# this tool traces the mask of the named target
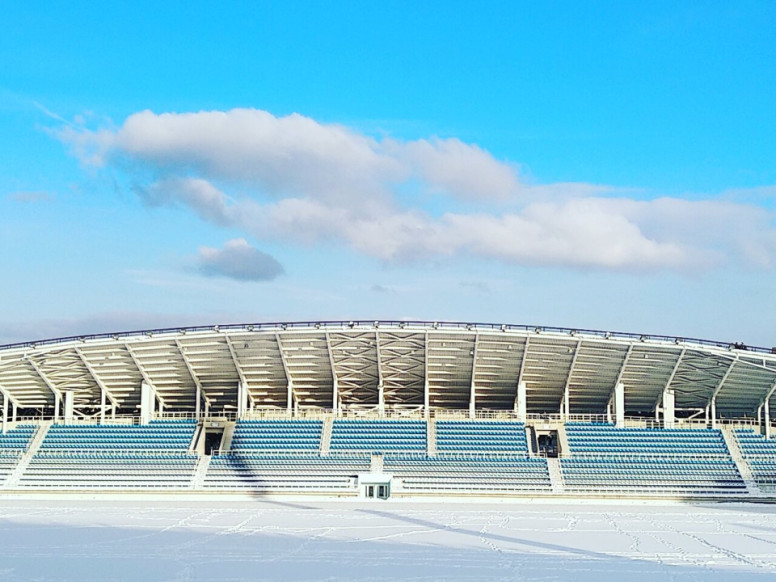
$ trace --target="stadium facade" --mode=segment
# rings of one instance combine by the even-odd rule
[[[0,487],[9,490],[70,489],[147,489],[290,492],[377,496],[437,494],[518,495],[556,495],[560,494],[771,497],[776,479],[776,440],[770,440],[776,388],[776,353],[769,349],[694,339],[585,330],[497,324],[398,321],[339,321],[335,322],[263,323],[152,330],[47,340],[0,346],[0,394],[3,404],[0,443]]]

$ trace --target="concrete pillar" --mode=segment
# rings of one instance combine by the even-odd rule
[[[675,396],[673,390],[666,389],[663,393],[663,428],[673,428],[675,423],[675,409],[674,411]]]
[[[3,395],[3,407],[2,428],[2,432],[4,435],[7,431],[8,407],[9,402],[7,396]]]
[[[103,424],[105,419],[106,398],[106,394],[104,390],[101,390],[101,394],[100,415],[100,424]]]
[[[765,432],[764,433],[766,439],[769,439],[771,436],[770,409],[770,397],[765,400],[763,409],[764,415]]]
[[[248,403],[248,399],[247,386],[241,381],[239,381],[237,387],[237,418],[240,419],[244,418],[247,410]]]
[[[516,409],[517,417],[520,422],[525,422],[527,418],[527,385],[525,381],[520,381],[517,386]]]
[[[60,394],[57,392],[54,396],[54,422],[56,425],[59,421],[60,416],[61,400]]]
[[[385,407],[384,390],[384,386],[381,381],[378,385],[378,408],[380,417],[385,417]]]
[[[615,387],[614,397],[615,419],[615,426],[619,428],[624,427],[625,405],[624,402],[625,388],[624,383],[618,382]]]
[[[469,412],[469,418],[474,419],[476,415],[476,408],[475,404],[476,400],[476,389],[474,381],[472,380],[470,387]]]
[[[202,398],[201,387],[197,384],[195,394],[195,415],[198,420],[201,414],[201,404]]]
[[[710,404],[710,414],[711,428],[716,430],[716,420],[717,416],[716,411],[716,397],[712,397]]]
[[[143,380],[141,383],[141,399],[140,420],[140,424],[147,425],[153,416],[155,407],[155,396],[153,387]]]
[[[71,424],[74,419],[74,391],[65,391],[64,394],[64,424]]]
[[[332,407],[334,411],[339,411],[339,403],[338,384],[338,380],[336,374],[333,377],[333,396]]]
[[[424,415],[427,420],[430,415],[430,395],[429,397],[430,389],[429,382],[426,376],[424,383]]]

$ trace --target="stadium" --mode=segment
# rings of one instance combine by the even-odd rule
[[[161,492],[183,494],[299,495],[374,500],[393,498],[495,499],[538,498],[727,500],[776,500],[776,440],[771,439],[776,387],[776,353],[771,349],[685,338],[518,325],[404,321],[331,321],[327,322],[263,323],[166,329],[62,338],[0,347],[0,388],[3,416],[0,443],[0,486],[7,496],[46,492]]]

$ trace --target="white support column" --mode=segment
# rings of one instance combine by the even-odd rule
[[[156,400],[158,399],[161,409],[163,409],[164,401],[159,395],[150,377],[145,369],[141,364],[138,357],[129,343],[125,344],[126,349],[141,375],[143,379],[141,383],[141,424],[147,424],[154,415],[156,408]],[[146,384],[150,393],[150,415],[144,423],[143,420],[143,384]]]
[[[240,419],[244,418],[246,414],[248,402],[247,395],[247,387],[241,379],[239,382],[238,380],[237,395],[237,418]]]
[[[379,416],[384,417],[385,415],[385,406],[384,383],[382,368],[380,344],[380,335],[378,331],[375,331],[376,362],[378,375],[378,400]]]
[[[521,389],[523,390],[522,399],[522,404],[524,408],[524,415],[523,413],[524,422],[527,417],[527,397],[526,384],[523,379],[523,374],[527,357],[529,343],[530,337],[526,337],[526,339],[517,378],[516,387],[516,392],[514,404],[514,410],[520,417],[521,397]]]
[[[763,409],[764,415],[764,420],[765,428],[764,435],[766,439],[770,439],[771,437],[770,409],[770,396],[765,400]]]
[[[625,386],[621,381],[615,386],[614,397],[615,421],[615,426],[619,428],[624,427],[625,409]]]
[[[429,368],[429,336],[428,332],[425,332],[424,353],[424,416],[427,420],[430,416],[430,397]]]
[[[338,415],[340,411],[338,384],[338,378],[330,340],[330,334],[326,331],[325,337],[332,377],[332,407]]]
[[[284,350],[278,333],[275,333],[275,337],[281,361],[286,379],[287,395],[287,411],[289,415],[293,415],[294,411],[293,384]]]
[[[517,405],[516,407],[517,417],[520,422],[526,422],[527,416],[527,385],[525,381],[521,380],[518,384],[517,391]]]
[[[147,425],[153,417],[155,409],[155,391],[149,383],[144,380],[141,383],[141,399],[140,424]]]
[[[7,424],[8,416],[9,400],[7,396],[3,393],[3,406],[2,429],[2,434],[7,434]]]
[[[561,410],[562,420],[567,423],[570,413],[570,386],[575,366],[582,342],[578,339],[574,352],[565,384]]]
[[[195,416],[198,420],[201,415],[201,406],[203,398],[203,391],[201,383],[187,355],[183,345],[181,344],[180,340],[176,339],[176,345],[189,374],[195,386]]]
[[[71,424],[74,419],[74,392],[69,390],[64,392],[64,424]]]
[[[475,334],[474,346],[472,352],[472,364],[470,388],[469,409],[469,418],[474,419],[476,415],[476,365],[478,349],[479,334]]]
[[[716,430],[716,421],[717,417],[716,408],[716,396],[713,396],[710,402],[710,412],[711,428]]]
[[[667,429],[674,428],[675,420],[675,395],[673,390],[666,388],[663,393],[663,427]]]

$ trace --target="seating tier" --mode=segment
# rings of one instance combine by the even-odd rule
[[[349,451],[372,452],[376,453],[404,451],[421,452],[427,452],[427,426],[425,421],[399,420],[336,420],[333,422],[330,448],[331,452]]]
[[[561,458],[561,468],[566,490],[570,492],[584,492],[653,493],[685,495],[746,494],[746,487],[726,445],[721,431],[706,429],[664,429],[616,428],[612,425],[596,424],[566,424],[566,430],[571,458]]]
[[[756,433],[751,429],[736,429],[735,433],[743,458],[750,468],[753,477],[759,486],[771,489],[776,487],[776,439],[766,439],[764,435]]]
[[[307,451],[312,452],[319,451],[323,424],[321,420],[241,420],[236,423],[235,430],[230,448],[234,451]]]
[[[528,449],[524,423],[505,421],[478,421],[470,420],[456,421],[438,420],[436,424],[436,447],[439,452],[484,452],[495,453],[528,454]]]

